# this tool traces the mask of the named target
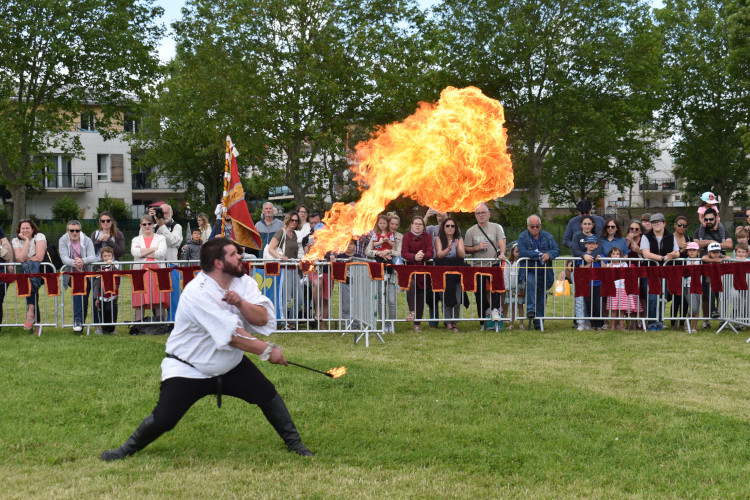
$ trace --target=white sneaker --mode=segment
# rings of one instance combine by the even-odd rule
[[[501,316],[499,311],[497,310],[499,309],[492,309],[491,314],[491,319],[496,322],[501,321]]]
[[[577,330],[579,331],[583,331],[587,329],[586,328],[584,325],[580,324],[577,326]]]
[[[101,327],[97,326],[95,328],[95,334],[98,335],[102,335],[102,331]]]

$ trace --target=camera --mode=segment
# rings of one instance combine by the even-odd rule
[[[162,207],[158,207],[154,209],[155,211],[154,216],[152,216],[152,218],[155,225],[157,223],[157,219],[163,219],[164,217],[164,213]]]

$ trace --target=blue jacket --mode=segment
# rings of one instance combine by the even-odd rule
[[[540,231],[539,238],[540,250],[537,249],[532,237],[527,229],[518,236],[518,246],[520,258],[529,258],[529,267],[535,267],[537,275],[545,268],[546,272],[545,281],[549,289],[554,283],[553,260],[560,255],[559,248],[552,235],[545,231]],[[550,256],[550,260],[546,263],[541,262],[541,255],[545,253]]]

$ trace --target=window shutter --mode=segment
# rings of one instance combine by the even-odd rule
[[[123,155],[121,154],[113,154],[110,156],[111,166],[111,182],[124,182]]]

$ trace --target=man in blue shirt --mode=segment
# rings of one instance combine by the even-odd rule
[[[541,230],[541,218],[537,215],[532,215],[527,218],[527,230],[520,234],[518,240],[519,257],[528,259],[527,268],[522,264],[521,272],[526,272],[526,296],[527,318],[534,320],[534,328],[538,330],[541,328],[541,320],[535,319],[545,315],[546,292],[551,288],[554,282],[553,260],[560,255],[559,247],[550,233]]]

